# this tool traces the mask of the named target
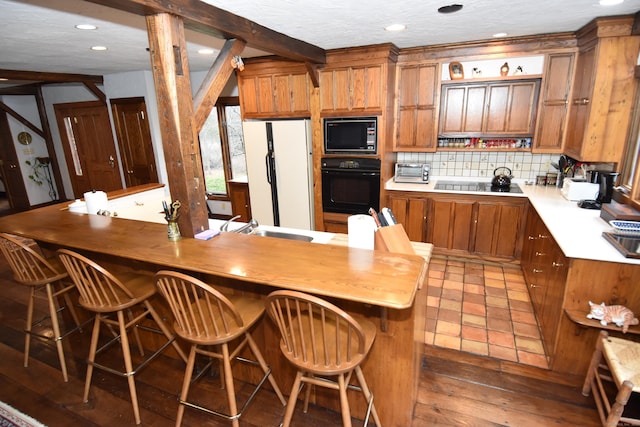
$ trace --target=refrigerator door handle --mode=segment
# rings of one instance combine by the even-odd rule
[[[265,160],[266,174],[267,181],[270,185],[272,183],[271,172],[271,163],[270,161],[271,153],[267,153],[265,157]]]

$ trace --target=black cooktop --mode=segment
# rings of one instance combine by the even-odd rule
[[[460,181],[442,181],[440,180],[436,182],[434,189],[439,190],[471,192],[498,192],[523,193],[518,184],[512,183],[509,187],[501,188],[492,186],[490,182]]]

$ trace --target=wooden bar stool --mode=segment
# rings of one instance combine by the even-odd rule
[[[27,306],[27,316],[25,330],[24,367],[28,367],[31,335],[55,341],[64,382],[68,382],[68,376],[62,340],[64,338],[73,332],[79,330],[81,325],[68,293],[74,289],[74,284],[62,282],[69,276],[56,257],[46,258],[35,241],[26,241],[18,237],[4,233],[0,233],[0,249],[12,270],[14,280],[20,284],[30,287],[29,300]],[[34,301],[37,297],[46,298],[48,303],[49,315],[43,319],[33,322]],[[75,327],[62,334],[59,321],[58,314],[67,307],[75,323]],[[33,332],[32,328],[48,318],[52,321],[53,337],[47,336]],[[58,296],[63,296],[66,306],[58,307]],[[43,290],[47,295],[42,295]]]
[[[266,299],[267,313],[277,326],[281,335],[280,348],[286,359],[298,369],[288,401],[283,426],[286,427],[290,425],[297,399],[304,382],[308,384],[304,404],[304,412],[307,413],[310,394],[312,385],[325,387],[339,391],[343,426],[351,426],[351,417],[347,394],[347,388],[361,391],[368,405],[364,423],[365,427],[371,414],[377,427],[381,426],[373,400],[373,395],[368,388],[360,366],[372,347],[376,334],[376,325],[363,317],[350,315],[334,305],[317,297],[294,291],[280,290],[271,293]],[[353,372],[355,372],[360,387],[349,383]],[[326,378],[337,377],[337,381]]]
[[[174,327],[177,335],[191,343],[190,351],[180,396],[176,423],[177,427],[181,426],[185,407],[196,409],[231,421],[234,427],[239,426],[239,419],[267,378],[283,406],[286,402],[249,330],[263,315],[265,308],[262,300],[238,295],[225,296],[209,285],[195,278],[181,273],[169,271],[159,271],[157,275],[157,285],[161,293],[167,301],[175,317]],[[187,401],[190,386],[197,354],[218,359],[222,365],[221,374],[224,378],[224,385],[226,389],[230,414],[225,414]],[[252,364],[260,367],[264,375],[239,411],[235,395],[231,363],[234,359]],[[250,360],[238,356],[247,344],[256,360]],[[210,361],[200,372],[193,381],[198,379],[212,366]],[[236,339],[242,340],[231,351],[228,345]],[[210,346],[219,346],[219,351],[211,351]]]
[[[582,394],[586,396],[592,391],[601,420],[604,427],[613,427],[623,423],[627,425],[640,426],[640,418],[623,417],[623,413],[632,393],[640,393],[640,343],[613,337],[609,337],[606,331],[601,330],[582,390]],[[602,380],[612,382],[617,390],[613,404],[606,393],[606,387]]]
[[[60,248],[57,252],[69,275],[80,292],[79,304],[95,314],[93,331],[91,340],[83,401],[88,402],[90,386],[94,367],[127,378],[131,397],[136,425],[141,422],[134,376],[149,362],[157,356],[171,343],[182,359],[186,362],[186,356],[165,324],[152,305],[149,299],[156,294],[153,276],[131,273],[121,274],[118,278],[93,261],[77,253]],[[167,341],[135,367],[131,357],[128,332],[132,328],[140,351],[140,356],[145,356],[138,332],[138,328],[165,335]],[[97,355],[108,348],[112,344],[119,341],[121,345],[125,367],[124,373],[95,361]],[[114,336],[109,342],[97,349],[101,325],[106,325]],[[149,314],[161,330],[146,327],[138,324],[141,320],[145,319]],[[134,307],[138,313],[133,314]]]

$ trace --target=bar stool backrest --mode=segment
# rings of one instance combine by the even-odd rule
[[[365,346],[365,334],[359,323],[351,316],[336,306],[320,298],[299,292],[282,290],[271,293],[266,299],[267,313],[276,324],[281,334],[281,349],[286,358],[302,369],[321,374],[336,374],[350,370],[361,362],[368,350]]]
[[[58,268],[48,261],[34,248],[24,243],[17,237],[4,233],[0,233],[0,249],[6,259],[12,270],[15,280],[20,283],[30,285],[39,285],[51,282],[57,280],[66,276],[66,272]]]
[[[65,249],[59,249],[58,252],[59,257],[77,288],[80,294],[80,304],[89,310],[98,311],[115,311],[134,304],[138,302],[130,290],[126,287],[115,277],[109,272],[93,261],[75,252]]]
[[[203,343],[208,342],[212,344],[219,342],[225,342],[245,332],[244,322],[237,309],[229,299],[209,285],[193,277],[175,271],[159,271],[156,276],[157,280],[156,284],[161,294],[166,300],[175,318],[175,330],[178,335],[192,342]]]

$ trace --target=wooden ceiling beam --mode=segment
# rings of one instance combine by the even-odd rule
[[[15,80],[19,80],[36,81],[50,83],[83,82],[94,84],[103,84],[103,77],[95,75],[73,74],[30,71],[10,70],[0,69],[0,78],[5,78]]]
[[[324,49],[299,40],[262,26],[254,22],[198,0],[173,0],[169,2],[162,0],[86,0],[90,2],[144,16],[167,13],[183,18],[185,27],[189,29],[224,39],[236,39],[243,40],[248,46],[278,55],[293,60],[318,64],[326,64],[326,53]]]

